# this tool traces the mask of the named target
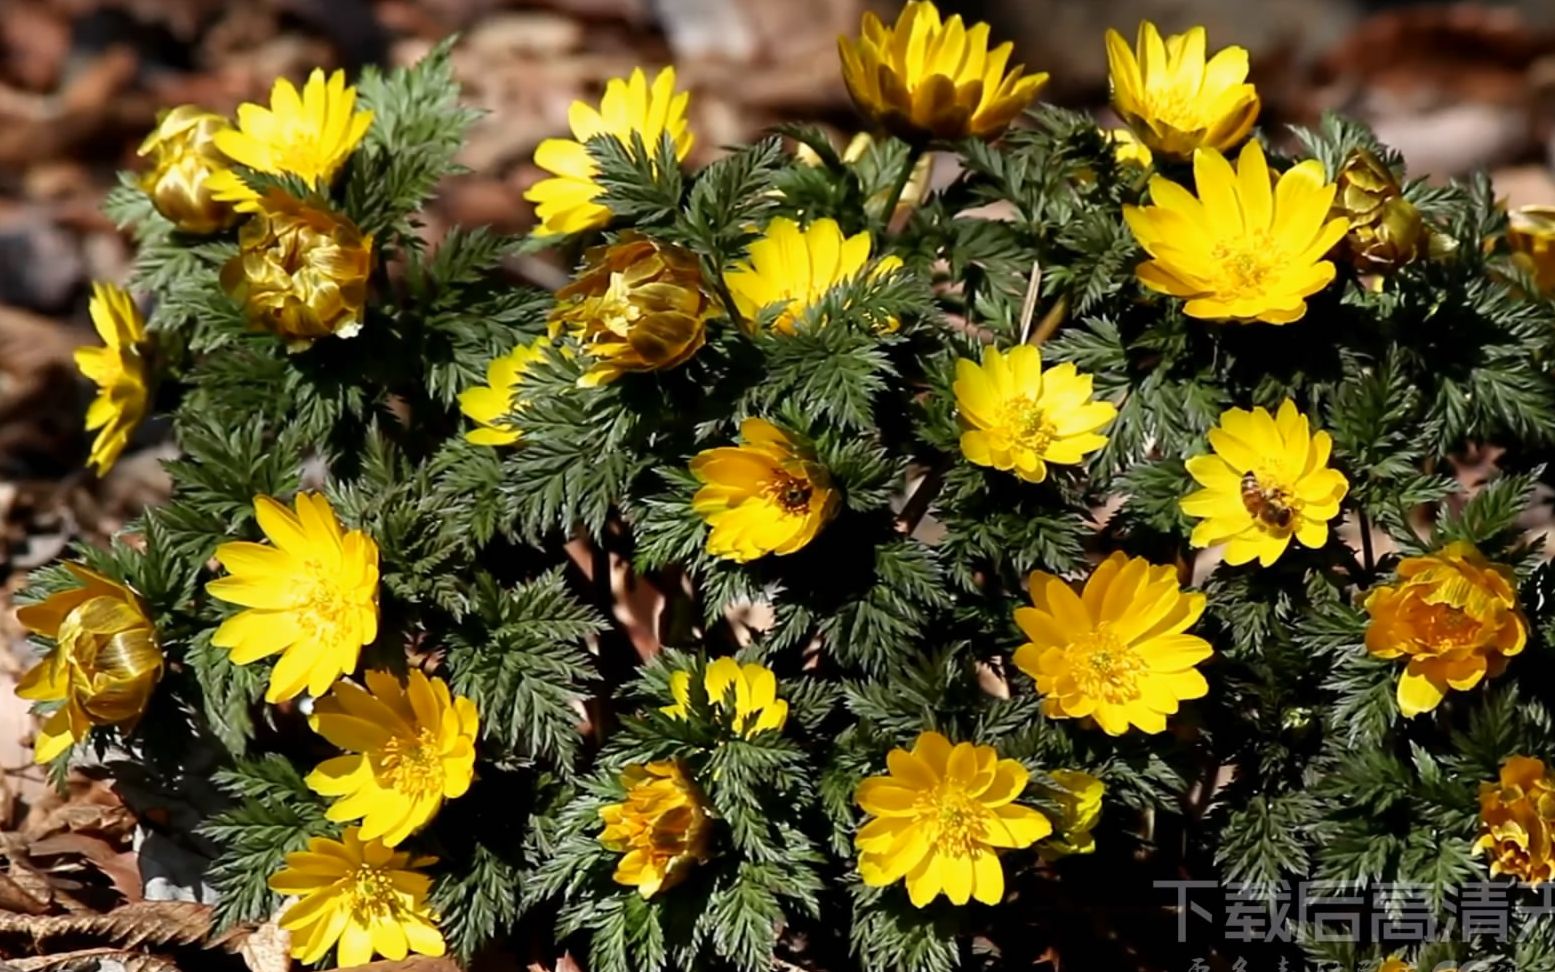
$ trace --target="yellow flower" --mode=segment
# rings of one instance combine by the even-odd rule
[[[1273,417],[1263,408],[1226,410],[1208,438],[1214,453],[1188,459],[1187,470],[1201,488],[1179,501],[1184,514],[1202,519],[1192,531],[1191,542],[1196,548],[1225,544],[1225,561],[1232,566],[1256,560],[1270,567],[1286,550],[1292,537],[1307,548],[1322,548],[1328,541],[1328,521],[1336,517],[1349,485],[1341,472],[1327,467],[1333,442],[1326,431],[1309,432],[1309,420],[1287,398]]]
[[[1508,874],[1529,885],[1538,885],[1555,880],[1555,783],[1541,760],[1525,756],[1512,756],[1500,768],[1499,783],[1487,782],[1480,784],[1481,834],[1475,844],[1475,852],[1485,852],[1491,859],[1490,875]]]
[[[1389,659],[1403,657],[1408,661],[1397,688],[1399,708],[1407,717],[1434,709],[1450,689],[1464,691],[1504,671],[1510,657],[1523,651],[1529,629],[1517,603],[1512,570],[1488,561],[1470,543],[1458,541],[1426,556],[1404,558],[1398,565],[1399,584],[1374,588],[1364,603],[1369,616],[1365,645],[1374,656]]]
[[[35,748],[36,762],[47,763],[86,736],[93,725],[133,726],[143,712],[162,672],[164,659],[154,627],[143,604],[130,589],[79,564],[65,562],[64,566],[82,585],[50,595],[40,602],[18,608],[17,619],[25,629],[56,641],[52,650],[20,679],[16,689],[17,696],[34,701],[64,703],[44,719]]]
[[[1555,293],[1555,206],[1525,206],[1509,212],[1508,240],[1513,252],[1513,259],[1535,278],[1536,283],[1543,294]]]
[[[1105,786],[1101,780],[1082,771],[1059,769],[1048,774],[1060,788],[1057,798],[1063,810],[1057,825],[1058,833],[1038,846],[1039,855],[1046,860],[1052,860],[1073,854],[1089,854],[1095,850],[1095,840],[1091,833],[1100,816]]]
[[[322,796],[337,798],[326,815],[336,823],[360,819],[362,840],[379,839],[392,848],[432,819],[445,800],[463,796],[472,781],[478,720],[475,704],[464,696],[452,696],[446,682],[412,669],[405,687],[390,673],[370,669],[365,674],[366,690],[346,680],[337,681],[329,695],[316,701],[308,721],[315,731],[349,754],[321,762],[307,778],[307,785]]]
[[[588,249],[585,264],[573,282],[555,292],[556,304],[550,319],[553,339],[566,329],[597,362],[579,382],[587,386],[613,381],[624,372],[667,370],[685,362],[704,344],[706,319],[712,310],[696,255],[680,247],[655,241],[628,230],[614,244]]]
[[[94,282],[89,308],[94,327],[104,343],[102,348],[85,347],[74,350],[74,360],[79,371],[98,386],[98,393],[87,410],[86,431],[98,430],[87,460],[100,476],[106,474],[128,444],[131,435],[147,414],[150,397],[150,366],[143,354],[146,335],[142,316],[128,292],[113,284]]]
[[[1024,343],[1004,353],[993,347],[985,348],[981,365],[966,359],[958,360],[954,390],[963,431],[960,441],[962,453],[972,463],[1012,472],[1028,482],[1042,482],[1048,475],[1048,464],[1074,465],[1083,462],[1086,455],[1103,447],[1108,439],[1096,431],[1114,420],[1118,410],[1109,402],[1092,400],[1092,376],[1080,373],[1067,361],[1044,371],[1038,348]]]
[[[530,365],[546,356],[552,346],[550,338],[541,336],[528,345],[518,345],[506,354],[493,359],[487,368],[487,385],[472,387],[459,395],[460,411],[479,425],[466,433],[465,438],[473,444],[495,446],[515,444],[522,436],[521,430],[511,423],[511,415],[522,409],[524,404],[518,395],[524,374]]]
[[[725,281],[740,313],[748,323],[754,323],[763,307],[781,305],[781,311],[771,327],[781,334],[794,334],[798,321],[807,309],[821,300],[831,289],[854,279],[869,261],[873,241],[867,230],[846,238],[836,221],[827,217],[815,221],[802,231],[791,219],[776,217],[768,225],[762,237],[749,244],[747,258],[725,274]],[[900,259],[892,254],[881,259],[871,273],[878,275],[901,267]],[[882,330],[894,330],[898,322],[891,320],[879,322]]]
[[[1202,698],[1209,690],[1204,676],[1194,668],[1214,653],[1205,639],[1186,633],[1204,611],[1205,595],[1181,590],[1172,566],[1159,566],[1115,552],[1092,572],[1079,595],[1062,578],[1034,571],[1028,581],[1033,607],[1016,609],[1015,621],[1030,641],[1015,651],[1013,662],[1036,682],[1044,714],[1051,718],[1093,718],[1106,733],[1119,736],[1133,726],[1151,734],[1166,729],[1167,715],[1177,713],[1180,701]]]
[[[437,859],[394,852],[378,841],[364,841],[354,826],[345,830],[340,841],[319,837],[309,839],[306,850],[287,854],[284,868],[269,878],[269,887],[276,893],[300,898],[280,915],[278,924],[291,933],[291,955],[305,965],[317,962],[338,942],[337,965],[342,968],[368,963],[375,953],[400,961],[412,952],[430,956],[443,956],[446,945],[427,901],[432,879],[416,870],[434,863]]]
[[[1236,170],[1214,149],[1201,149],[1193,155],[1198,197],[1158,174],[1150,180],[1151,206],[1124,206],[1124,216],[1137,241],[1153,258],[1135,269],[1140,281],[1148,288],[1186,299],[1185,314],[1202,319],[1290,323],[1306,314],[1306,299],[1333,281],[1336,267],[1323,259],[1349,229],[1345,217],[1328,218],[1336,187],[1326,182],[1322,163],[1306,159],[1278,177],[1277,185],[1258,142],[1249,142],[1241,151]]]
[[[1425,255],[1429,249],[1429,234],[1419,210],[1405,198],[1397,179],[1387,165],[1369,151],[1357,148],[1344,164],[1337,177],[1333,215],[1346,217],[1350,225],[1341,250],[1354,268],[1360,273],[1388,273]]]
[[[627,79],[610,79],[598,109],[579,100],[570,104],[569,123],[574,139],[548,138],[539,144],[534,157],[535,164],[552,175],[528,189],[524,198],[535,203],[541,233],[566,234],[602,227],[609,222],[611,211],[595,200],[606,191],[597,181],[598,166],[586,148],[589,140],[597,136],[611,136],[629,152],[635,152],[633,134],[638,134],[650,158],[656,158],[664,134],[673,142],[676,160],[684,160],[694,143],[685,118],[689,92],[675,92],[676,72],[668,66],[660,71],[650,86],[642,69],[637,67]]]
[[[860,112],[899,137],[912,142],[969,137],[996,139],[1034,98],[1049,76],[1045,73],[1024,76],[1024,64],[1006,70],[1013,47],[1009,41],[989,50],[989,26],[982,22],[966,28],[959,14],[943,21],[933,2],[911,0],[901,11],[894,26],[887,28],[873,11],[864,14],[859,38],[838,37],[844,82]]]
[[[223,621],[211,640],[214,646],[231,649],[231,662],[241,666],[280,652],[265,698],[271,704],[293,698],[305,689],[315,697],[323,695],[339,676],[355,670],[361,647],[376,638],[378,615],[378,549],[373,540],[359,530],[344,531],[327,499],[316,493],[298,493],[295,512],[268,496],[255,497],[257,523],[272,545],[238,541],[219,545],[213,556],[231,575],[208,583],[207,590],[213,597],[248,608]]]
[[[1013,803],[1026,789],[1030,774],[1018,760],[1000,759],[993,747],[964,742],[953,744],[938,732],[922,732],[910,751],[896,747],[887,756],[888,775],[865,778],[855,791],[855,801],[871,818],[856,834],[860,875],[866,885],[880,887],[904,879],[912,904],[922,909],[942,893],[959,906],[972,898],[987,904],[999,904],[1004,896],[1004,873],[996,850],[1025,848],[1053,832],[1050,821],[1035,809]]]
[[[344,216],[312,207],[277,192],[266,196],[259,210],[239,231],[239,252],[221,269],[221,285],[255,325],[282,338],[293,352],[308,348],[314,340],[332,334],[342,338],[354,337],[361,329],[373,259],[373,241]]]
[[[1414,967],[1400,957],[1396,956],[1390,956],[1379,965],[1377,972],[1416,972]]]
[[[741,664],[731,657],[721,657],[707,665],[704,676],[704,687],[709,702],[717,710],[729,709],[730,703],[727,697],[733,688],[733,712],[729,714],[729,723],[734,733],[748,738],[765,731],[781,731],[787,720],[788,702],[776,697],[777,681],[773,672],[765,666],[755,663]],[[679,719],[688,719],[691,672],[677,671],[671,675],[669,684],[675,704],[660,709],[666,714]]]
[[[1115,29],[1107,31],[1106,40],[1113,107],[1148,149],[1170,157],[1185,158],[1201,147],[1225,152],[1245,139],[1259,114],[1260,102],[1255,87],[1246,82],[1249,66],[1246,49],[1228,46],[1206,60],[1207,33],[1201,26],[1163,40],[1154,23],[1142,21],[1134,50]]]
[[[238,215],[232,205],[215,199],[211,179],[215,174],[226,170],[230,162],[215,145],[215,135],[232,127],[226,118],[191,105],[182,105],[161,113],[156,127],[139,146],[138,156],[152,156],[152,167],[140,178],[140,185],[159,213],[184,232],[203,235],[219,232],[233,225]]]
[[[1154,161],[1153,154],[1148,146],[1138,139],[1130,129],[1120,128],[1103,131],[1104,139],[1113,146],[1113,156],[1118,163],[1124,165],[1133,165],[1146,169],[1151,168]]]
[[[235,162],[262,173],[297,176],[312,187],[325,189],[361,141],[374,118],[371,111],[355,111],[356,88],[346,85],[343,71],[336,70],[327,79],[322,69],[314,68],[300,94],[289,79],[279,78],[273,84],[269,108],[253,103],[240,104],[236,112],[237,126],[215,133],[215,147]],[[234,173],[226,170],[214,176],[213,185],[219,198],[235,202],[239,211],[252,211],[259,207],[260,197]]]
[[[711,527],[706,550],[712,556],[746,562],[770,553],[790,554],[807,545],[840,508],[840,495],[832,488],[829,473],[811,455],[777,427],[763,419],[747,418],[741,425],[741,445],[705,450],[694,457],[689,468],[702,485],[693,496],[692,507]]]
[[[614,872],[613,879],[622,885],[636,887],[644,900],[681,882],[694,864],[707,859],[711,825],[702,794],[677,760],[628,765],[620,778],[627,792],[624,802],[603,807],[598,811],[605,825],[598,839],[606,849],[623,854]]]

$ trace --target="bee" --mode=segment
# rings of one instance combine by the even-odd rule
[[[1245,509],[1266,525],[1283,529],[1289,527],[1294,515],[1293,509],[1286,504],[1283,490],[1271,491],[1264,489],[1253,472],[1246,472],[1241,480],[1240,487],[1241,496]]]
[[[772,494],[782,508],[787,512],[793,514],[804,513],[808,511],[813,491],[811,484],[795,478],[786,478],[782,483],[772,488]]]

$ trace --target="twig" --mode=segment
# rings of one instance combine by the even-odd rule
[[[1020,343],[1025,344],[1029,340],[1032,322],[1038,300],[1042,275],[1042,269],[1039,258],[1033,263],[1022,305],[1020,316],[1021,324]]]
[[[1031,340],[1034,345],[1041,346],[1054,334],[1067,315],[1068,305],[1068,297],[1064,296],[1059,299],[1043,317],[1037,326]]]
[[[926,513],[930,504],[942,486],[946,465],[941,463],[924,474],[917,487],[907,499],[896,520],[896,530],[904,536],[911,536]]]
[[[1368,579],[1375,573],[1375,560],[1370,521],[1364,511],[1358,509],[1358,523],[1361,541],[1364,566]]]

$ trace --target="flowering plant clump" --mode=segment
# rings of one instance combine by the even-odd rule
[[[693,167],[695,117],[671,67],[635,69],[570,111],[571,135],[539,146],[538,230],[527,242],[460,226],[430,241],[421,215],[476,115],[460,105],[446,44],[409,69],[276,83],[271,101],[224,119],[195,108],[169,112],[109,207],[140,245],[127,290],[98,289],[92,312],[103,342],[79,361],[100,392],[87,415],[93,466],[107,470],[152,415],[176,434],[172,498],[131,525],[129,538],[38,571],[20,615],[41,653],[20,686],[42,716],[35,755],[61,773],[74,759],[182,780],[213,771],[227,803],[200,804],[199,848],[222,925],[276,921],[305,966],[446,953],[454,960],[573,957],[591,972],[1240,968],[1236,945],[1195,928],[1162,880],[1236,884],[1282,915],[1245,967],[1555,966],[1555,942],[1528,895],[1551,882],[1555,576],[1536,535],[1555,435],[1555,305],[1546,296],[1547,218],[1500,210],[1486,179],[1425,186],[1363,128],[1335,118],[1314,130],[1261,130],[1245,51],[1209,51],[1204,31],[1092,39],[1128,132],[1036,102],[1044,75],[1019,69],[994,31],[917,2],[842,39],[839,76],[870,132],[839,157],[836,134],[801,124]],[[1443,923],[1459,890],[1494,877],[1518,880],[1507,936],[1420,945],[1369,929],[1341,946],[1312,933],[1282,890],[1306,879],[1412,888]],[[518,246],[553,250],[572,278],[552,294],[514,283],[502,268]]]

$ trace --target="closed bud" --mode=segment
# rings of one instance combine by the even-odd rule
[[[282,338],[292,351],[304,350],[316,339],[327,336],[353,337],[361,328],[373,258],[372,240],[344,216],[311,206],[280,193],[271,193],[262,200],[258,210],[239,232],[239,253],[222,268],[221,283],[232,298],[242,305],[251,323]]]
[[[141,716],[163,669],[163,656],[152,623],[138,597],[126,587],[79,564],[65,564],[80,586],[60,591],[38,603],[21,608],[16,615],[25,629],[55,640],[55,647],[18,682],[17,695],[28,700],[63,703],[43,720],[35,750],[37,762],[49,762],[74,743],[80,742],[94,725],[131,726]]]
[[[140,178],[140,185],[159,213],[183,232],[202,235],[217,233],[233,225],[239,216],[230,203],[216,200],[212,190],[211,176],[229,169],[230,161],[215,147],[215,134],[231,127],[226,118],[191,105],[182,105],[160,114],[157,128],[141,143],[138,154],[151,159],[152,167]]]
[[[1480,784],[1480,834],[1474,846],[1475,852],[1489,858],[1491,876],[1507,875],[1532,887],[1555,881],[1555,781],[1542,759],[1514,754],[1501,765],[1498,781]]]
[[[1089,854],[1095,850],[1095,840],[1091,832],[1100,818],[1106,786],[1100,779],[1078,770],[1056,769],[1048,773],[1059,789],[1052,795],[1060,810],[1053,835],[1038,845],[1039,856],[1050,861],[1074,854]]]
[[[635,888],[644,900],[681,882],[695,864],[707,859],[712,827],[704,795],[679,760],[627,765],[620,779],[626,795],[623,802],[601,807],[598,814],[605,825],[597,840],[608,850],[623,854],[613,874],[615,882]]]
[[[1513,259],[1533,276],[1542,294],[1555,294],[1555,206],[1525,206],[1509,213],[1508,241],[1513,251]]]
[[[705,342],[705,323],[712,307],[697,259],[690,251],[627,231],[614,244],[590,248],[575,280],[555,293],[557,302],[550,323],[553,337],[565,332],[578,341],[585,353],[599,360],[581,380],[586,386],[612,381],[624,372],[658,371],[676,367],[690,358]]]
[[[1362,273],[1388,273],[1423,256],[1427,251],[1430,235],[1417,208],[1403,197],[1401,186],[1387,165],[1368,150],[1356,150],[1341,169],[1336,182],[1336,193],[1331,216],[1348,218],[1351,227],[1342,244],[1342,250],[1356,270]]]

